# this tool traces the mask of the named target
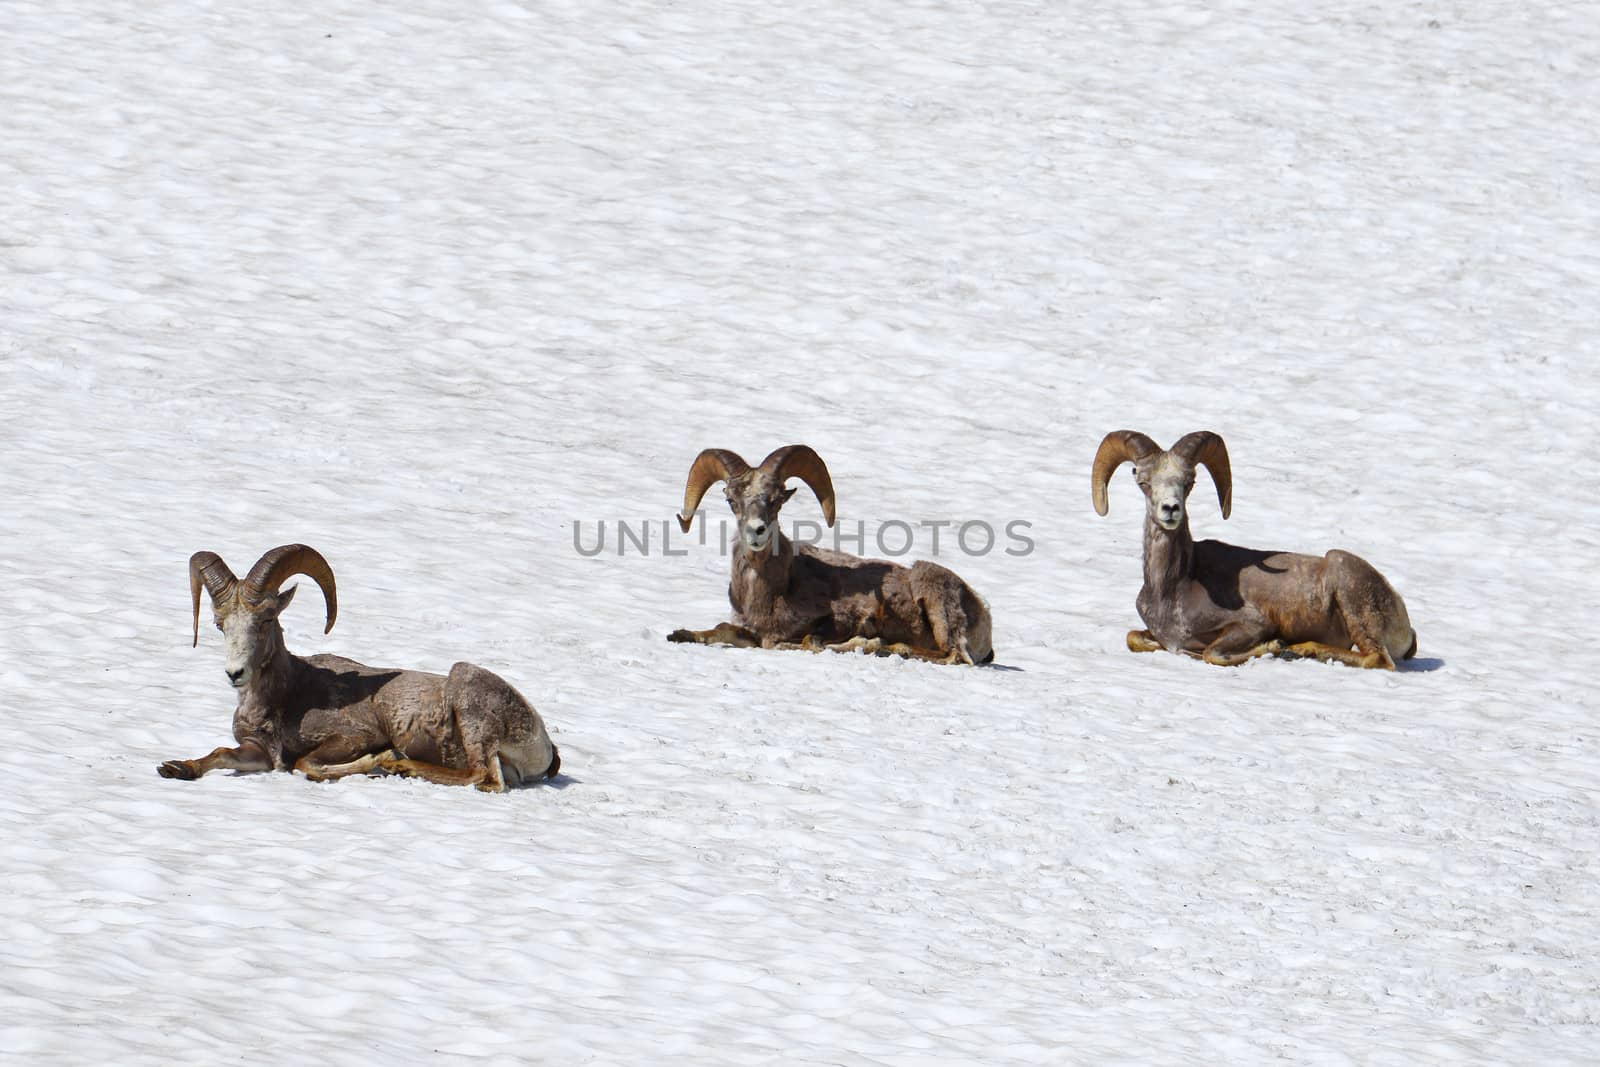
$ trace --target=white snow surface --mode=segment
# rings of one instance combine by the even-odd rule
[[[1600,60],[1594,3],[1040,3],[1000,0],[210,2],[7,0],[0,22],[0,471],[0,702],[0,1057],[8,1063],[1318,1064],[1600,1063],[1600,731],[1586,612],[1600,599],[1599,354]],[[342,613],[327,637],[314,586],[285,615],[290,648],[441,671],[466,658],[506,676],[542,710],[567,763],[558,781],[498,796],[387,778],[314,784],[289,773],[163,781],[155,765],[229,743],[233,700],[210,625],[190,648],[186,557],[211,548],[241,571],[277,543],[316,545],[337,571]],[[659,541],[695,452],[720,445],[751,457],[800,440],[827,458],[846,528],[938,521],[1031,522],[1032,554],[938,552],[992,603],[1000,669],[668,645],[667,631],[726,619],[726,560],[713,542]],[[1142,498],[1121,471],[1106,520],[1090,508],[1088,466],[1102,434],[1221,431],[1234,457],[1234,516],[1224,524],[1205,476],[1192,499],[1196,536],[1304,552],[1346,547],[1377,563],[1407,599],[1422,654],[1398,674],[1266,660],[1231,670],[1124,649],[1139,584]],[[616,554],[616,521],[652,522],[652,552]],[[603,519],[614,532],[593,559],[573,549]],[[820,517],[803,489],[785,519]]]

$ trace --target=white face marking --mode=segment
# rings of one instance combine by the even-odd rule
[[[281,647],[281,630],[277,622],[278,613],[292,591],[280,596],[276,602],[253,608],[238,602],[216,617],[217,624],[223,635],[225,670],[232,685],[239,689],[253,683],[258,672]]]
[[[1193,488],[1195,476],[1194,468],[1172,453],[1164,453],[1159,459],[1151,463],[1147,484],[1141,470],[1140,475],[1141,483],[1146,485],[1149,512],[1153,520],[1164,529],[1175,530],[1184,522],[1186,497]]]
[[[249,681],[255,650],[253,619],[248,611],[236,610],[219,620],[224,640],[224,667],[231,681],[236,687],[244,685]]]

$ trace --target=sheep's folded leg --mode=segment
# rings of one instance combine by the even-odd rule
[[[1325,662],[1335,662],[1358,668],[1396,670],[1393,660],[1383,648],[1368,652],[1344,649],[1314,641],[1305,641],[1290,646],[1284,651],[1296,657],[1313,658]]]
[[[1236,666],[1257,657],[1277,655],[1283,651],[1284,647],[1280,641],[1275,640],[1263,643],[1245,651],[1231,654],[1208,649],[1201,657],[1205,662],[1222,666]]]
[[[1213,665],[1234,666],[1258,657],[1277,654],[1283,650],[1282,641],[1264,637],[1259,626],[1241,623],[1233,623],[1223,628],[1222,632],[1208,644],[1201,657]]]
[[[943,651],[924,649],[898,642],[888,643],[877,637],[854,637],[844,642],[826,643],[809,635],[797,647],[812,651],[828,651],[845,653],[857,651],[876,656],[896,656],[945,664],[969,662],[958,650]]]
[[[726,622],[708,630],[677,629],[667,636],[667,641],[675,643],[692,643],[750,648],[762,647],[761,639],[752,630]]]
[[[330,781],[354,774],[365,774],[382,771],[384,762],[393,759],[396,754],[391,748],[380,752],[364,754],[354,759],[337,763],[327,763],[314,751],[296,761],[294,769],[306,775],[308,779],[315,781]]]
[[[806,650],[813,652],[821,652],[828,651],[842,653],[859,651],[868,654],[882,654],[883,642],[878,638],[866,638],[858,636],[839,642],[830,642],[809,633],[797,644],[787,644],[780,647]]]
[[[1161,651],[1163,647],[1153,636],[1150,631],[1146,630],[1129,630],[1126,636],[1126,642],[1128,650],[1137,653],[1144,653]]]
[[[378,764],[383,771],[407,777],[417,777],[435,784],[457,786],[476,786],[485,792],[504,792],[506,787],[499,770],[498,757],[491,761],[491,767],[484,767],[459,769],[419,760],[390,758]]]
[[[942,664],[963,664],[971,665],[970,657],[964,655],[960,649],[952,649],[945,651],[934,649],[925,649],[901,643],[884,645],[878,655],[890,655]]]
[[[191,760],[168,760],[158,766],[158,774],[166,779],[193,780],[212,770],[229,769],[244,772],[259,772],[273,770],[273,762],[270,756],[256,744],[248,742],[236,748],[220,747],[203,757]]]

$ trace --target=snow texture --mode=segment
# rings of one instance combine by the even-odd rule
[[[1590,1064],[1600,1061],[1600,748],[1593,644],[1576,629],[1599,598],[1599,56],[1592,3],[1128,3],[407,0],[406,4],[8,0],[0,27],[0,470],[0,692],[9,728],[0,755],[0,1058],[17,1065],[469,1061],[619,1064]],[[441,671],[466,658],[504,675],[541,708],[567,761],[559,781],[499,797],[405,781],[216,773],[192,784],[158,779],[155,764],[228,742],[232,703],[213,630],[190,649],[185,559],[211,548],[238,569],[291,540],[319,547],[339,575],[341,620],[325,637],[314,587],[285,616],[290,648]],[[828,459],[846,530],[892,522],[1030,522],[1031,554],[937,552],[992,603],[1001,670],[673,645],[664,634],[725,619],[727,562],[712,539],[660,542],[694,453],[718,445],[755,457],[800,440]],[[1224,524],[1205,480],[1193,498],[1195,533],[1267,549],[1351,549],[1376,563],[1407,599],[1422,654],[1398,674],[1268,660],[1231,670],[1123,649],[1139,581],[1141,497],[1120,472],[1106,520],[1090,509],[1089,462],[1102,434],[1223,432],[1235,462],[1234,516]],[[616,523],[649,520],[652,551],[617,551]],[[576,550],[606,520],[605,552]],[[804,492],[784,517],[819,518]]]

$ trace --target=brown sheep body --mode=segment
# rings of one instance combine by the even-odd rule
[[[196,553],[189,562],[197,644],[201,588],[209,592],[218,629],[224,633],[227,676],[239,694],[233,725],[236,747],[221,747],[198,759],[165,761],[158,769],[163,778],[194,779],[216,768],[244,771],[297,770],[318,781],[359,773],[391,773],[421,777],[440,784],[473,785],[490,792],[557,773],[560,757],[538,713],[513,687],[493,673],[469,663],[456,663],[447,675],[372,667],[335,655],[300,657],[286,651],[279,615],[294,597],[295,587],[279,592],[276,587],[293,574],[307,574],[320,585],[327,604],[327,630],[331,630],[338,609],[332,570],[320,554],[305,545],[285,545],[267,552],[243,580],[236,579],[221,558],[210,552]]]
[[[705,491],[721,480],[738,525],[729,590],[735,621],[704,631],[680,629],[669,635],[669,641],[749,647],[855,650],[951,663],[988,663],[993,657],[990,614],[984,601],[952,571],[924,560],[908,566],[795,543],[783,534],[777,521],[780,508],[796,492],[784,485],[791,476],[805,481],[816,494],[830,528],[835,521],[833,488],[826,466],[813,450],[801,444],[777,449],[755,468],[731,451],[711,448],[701,452],[689,472],[680,524],[687,533]]]
[[[1114,470],[1124,462],[1133,462],[1135,479],[1146,497],[1144,533],[1144,582],[1136,603],[1146,629],[1128,632],[1127,645],[1132,651],[1166,650],[1197,655],[1214,664],[1235,665],[1258,655],[1284,654],[1393,670],[1397,661],[1415,656],[1417,642],[1403,600],[1382,575],[1361,557],[1338,549],[1321,556],[1251,550],[1211,540],[1193,541],[1185,502],[1195,483],[1196,463],[1210,470],[1225,519],[1231,511],[1231,470],[1223,438],[1207,430],[1188,434],[1166,451],[1144,434],[1124,430],[1106,434],[1096,454],[1092,472],[1093,500],[1099,515],[1108,512],[1107,485]]]

